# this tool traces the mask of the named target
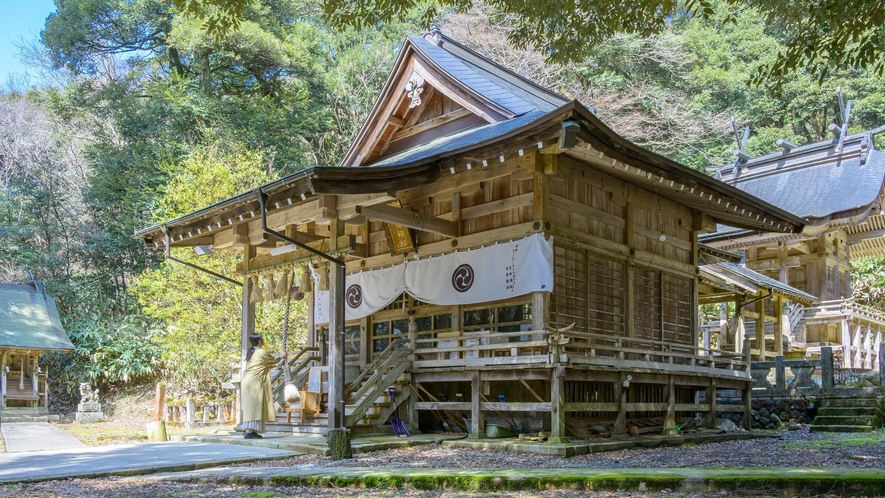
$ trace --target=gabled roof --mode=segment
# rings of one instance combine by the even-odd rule
[[[814,296],[732,262],[722,262],[715,264],[700,266],[701,276],[722,280],[729,284],[742,289],[751,293],[755,293],[761,288],[789,299],[806,305],[810,305],[820,300]]]
[[[268,196],[268,216],[285,209],[309,209],[321,194],[388,194],[433,183],[443,174],[452,174],[542,149],[549,149],[580,160],[582,164],[710,216],[714,220],[749,229],[779,231],[783,233],[802,231],[803,220],[711,177],[649,151],[616,134],[579,101],[571,101],[489,61],[440,34],[408,38],[374,108],[341,165],[371,167],[313,167],[261,186]],[[255,222],[259,213],[257,197],[250,191],[166,222],[139,231],[134,235],[159,248],[167,230],[174,246],[210,245],[214,234],[242,221]],[[399,148],[387,149],[399,126],[411,126],[413,97],[409,97],[406,86],[415,74],[447,93],[452,110],[461,102],[466,106],[436,118],[434,134],[417,133],[399,141]],[[558,147],[567,127],[576,135],[566,149]],[[367,151],[375,156],[366,161]],[[413,109],[422,109],[424,102]]]
[[[885,154],[874,147],[873,136],[885,130],[881,128],[846,137],[841,151],[837,150],[839,142],[837,138],[751,159],[745,163],[729,164],[717,167],[717,174],[723,181],[806,220],[809,226],[825,226],[832,223],[852,225],[862,221],[875,209],[880,207],[885,179]],[[702,240],[709,241],[746,236],[748,232],[726,226],[719,226],[716,233],[704,236]]]
[[[7,348],[50,351],[73,351],[74,347],[63,328],[53,299],[31,285],[0,284],[0,348]]]
[[[380,161],[389,147],[409,130],[421,128],[424,135],[429,133],[425,128],[430,120],[418,122],[433,100],[425,97],[429,94],[441,94],[455,109],[447,114],[434,115],[439,125],[434,135],[445,135],[477,127],[482,128],[533,112],[546,113],[564,105],[568,100],[486,59],[442,34],[426,33],[420,36],[408,36],[392,71],[367,119],[340,165],[351,166],[390,164],[389,157]],[[402,139],[398,147],[393,145],[394,154],[415,144],[416,140]],[[412,94],[416,87],[419,94]]]

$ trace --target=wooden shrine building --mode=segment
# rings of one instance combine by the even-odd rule
[[[38,366],[39,355],[51,352],[72,352],[74,347],[63,328],[53,299],[37,285],[0,284],[0,414],[12,412],[31,415],[44,414],[48,411],[48,376]]]
[[[658,420],[658,430],[673,432],[677,418],[704,412],[714,421],[716,404],[698,402],[698,392],[725,388],[748,392],[751,381],[745,354],[698,346],[698,235],[715,229],[716,223],[786,235],[801,232],[806,221],[725,183],[636,146],[609,129],[586,106],[541,87],[493,63],[439,33],[408,37],[369,117],[339,167],[313,167],[135,234],[156,249],[211,245],[215,251],[237,251],[244,257],[231,276],[243,282],[244,335],[254,327],[250,296],[269,282],[291,281],[294,275],[311,284],[309,347],[290,360],[297,382],[318,395],[316,413],[302,413],[290,425],[294,431],[317,423],[337,427],[383,426],[398,405],[410,429],[433,429],[443,420],[465,425],[475,438],[484,435],[486,419],[505,426],[551,430],[555,442],[587,424],[610,423],[613,435],[626,435],[629,420]],[[319,377],[308,383],[310,368],[328,372],[328,390]],[[343,325],[336,325],[336,295],[344,299]],[[338,397],[347,401],[342,413],[334,413]],[[395,405],[386,393],[395,387]]]
[[[752,343],[757,358],[770,358],[783,352],[770,348],[783,344],[782,334],[787,335],[794,355],[818,355],[821,346],[831,346],[842,355],[845,367],[878,368],[878,352],[885,326],[885,315],[853,303],[850,274],[852,258],[885,255],[885,213],[883,209],[883,188],[885,184],[885,153],[875,148],[875,137],[885,131],[885,127],[852,135],[838,125],[830,125],[836,136],[832,139],[799,147],[781,140],[782,151],[756,158],[744,155],[734,163],[715,168],[718,176],[726,183],[769,202],[804,219],[807,226],[799,233],[773,233],[761,230],[720,226],[717,231],[702,237],[704,243],[724,250],[741,252],[745,255],[746,267],[819,298],[819,306],[806,307],[798,303],[778,309],[783,318],[784,328],[769,328],[767,334],[756,329]],[[848,121],[848,114],[844,113],[843,122]]]

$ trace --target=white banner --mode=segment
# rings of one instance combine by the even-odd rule
[[[500,300],[525,295],[535,291],[551,292],[553,285],[553,239],[545,239],[544,234],[536,234],[523,239],[416,261],[408,261],[394,267],[357,273],[347,276],[345,286],[345,320],[354,320],[368,316],[387,306],[404,291],[419,300],[433,305],[466,305]],[[316,291],[315,323],[329,323],[329,291]]]
[[[500,300],[523,295],[538,291],[551,292],[553,284],[553,241],[545,239],[543,234],[536,234],[523,239],[421,260],[407,262],[405,291],[421,301],[437,305],[465,305]]]
[[[401,264],[393,267],[356,273],[346,276],[345,283],[345,320],[354,320],[368,316],[387,306],[404,292],[404,283],[405,265]],[[315,323],[328,323],[330,310],[329,305],[330,291],[318,291],[316,295],[315,312]]]

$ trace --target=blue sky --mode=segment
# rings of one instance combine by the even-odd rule
[[[4,86],[9,81],[10,76],[20,77],[28,72],[28,68],[18,59],[15,44],[22,40],[31,41],[37,38],[49,14],[55,11],[55,6],[53,0],[0,0],[0,86]]]

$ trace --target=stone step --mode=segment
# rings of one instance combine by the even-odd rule
[[[818,415],[814,420],[812,425],[844,425],[871,426],[877,425],[872,417],[862,416],[822,416]]]
[[[35,415],[31,416],[23,415],[4,415],[6,414],[0,416],[0,423],[21,423],[44,422],[59,422],[59,415]]]
[[[881,402],[874,398],[822,398],[820,401],[820,407],[877,407],[881,406]]]
[[[875,429],[870,426],[834,425],[812,425],[810,429],[813,432],[871,432]]]
[[[884,411],[877,407],[820,407],[817,412],[817,416],[858,416],[881,417]]]

